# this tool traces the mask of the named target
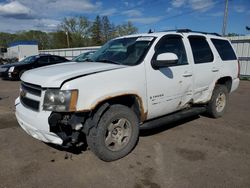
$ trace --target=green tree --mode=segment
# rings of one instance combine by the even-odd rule
[[[0,32],[0,46],[4,47],[8,47],[9,44],[15,40],[16,36],[16,34],[7,33],[3,32]]]
[[[0,32],[0,46],[7,47],[12,42],[20,40],[33,40],[37,41],[40,49],[67,48],[67,37],[66,32],[68,32],[70,47],[80,47],[94,45],[101,45],[109,40],[118,36],[129,35],[137,32],[137,28],[130,22],[120,25],[116,26],[116,25],[110,22],[107,16],[99,17],[101,16],[97,16],[92,24],[86,17],[79,17],[65,18],[58,27],[58,31],[49,33],[37,30],[24,31],[18,32],[13,34],[9,33]]]
[[[49,33],[50,44],[50,48],[52,49],[63,48],[67,48],[67,40],[66,36],[67,37],[65,32],[61,31],[56,31],[58,32],[53,32]]]
[[[227,36],[230,37],[238,36],[242,36],[242,34],[234,33],[228,33]]]
[[[100,15],[96,16],[95,20],[92,25],[91,29],[91,33],[92,45],[102,45],[102,31],[101,33],[102,26],[100,16],[98,16]]]
[[[39,49],[47,49],[49,46],[48,34],[45,32],[40,31],[36,30],[32,30],[28,31],[18,32],[16,36],[15,40],[33,40],[38,42],[38,45]]]
[[[132,22],[128,21],[127,23],[120,25],[119,24],[116,28],[117,35],[120,36],[133,34],[138,32],[138,29],[134,26],[133,26]]]
[[[61,31],[68,32],[70,40],[70,47],[77,47],[86,46],[90,44],[89,42],[90,40],[90,33],[89,35],[90,27],[91,25],[89,20],[85,17],[74,17],[70,18],[65,18],[59,26],[58,28],[60,32]]]
[[[111,39],[112,37],[112,25],[109,20],[107,16],[103,16],[102,19],[102,42],[105,43]]]

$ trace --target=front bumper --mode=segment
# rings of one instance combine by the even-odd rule
[[[48,119],[51,113],[52,112],[47,112],[43,111],[37,112],[30,110],[22,105],[19,98],[17,98],[15,102],[16,109],[16,113],[15,114],[18,122],[25,132],[31,136],[39,140],[47,143],[51,143],[59,145],[62,145],[63,141],[63,140],[54,133],[50,132],[49,128]]]
[[[6,71],[4,72],[0,72],[0,77],[2,77],[4,79],[17,79],[18,77],[18,73],[16,72],[10,72]]]
[[[8,72],[6,71],[4,72],[0,72],[0,77],[7,78],[8,76]]]

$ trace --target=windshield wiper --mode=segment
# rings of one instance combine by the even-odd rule
[[[121,65],[119,64],[121,63],[117,62],[107,59],[100,59],[95,62],[105,62],[103,63],[107,62],[106,63],[116,64]]]

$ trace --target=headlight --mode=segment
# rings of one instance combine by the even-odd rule
[[[13,72],[15,67],[13,66],[9,68],[8,72]]]
[[[50,111],[62,112],[75,111],[76,109],[77,100],[78,96],[78,90],[62,90],[52,89],[48,89],[45,93],[43,108],[43,110]]]

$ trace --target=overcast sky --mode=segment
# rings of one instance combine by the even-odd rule
[[[64,17],[79,16],[85,16],[91,20],[93,20],[98,13],[100,16],[106,15],[109,17],[110,21],[116,24],[121,24],[127,21],[130,21],[137,26],[140,32],[146,32],[150,29],[158,31],[179,28],[189,28],[195,30],[197,30],[221,33],[222,28],[224,5],[225,0],[138,0],[137,1],[131,0],[63,0],[0,0],[0,31],[7,32],[12,32],[35,29],[46,31],[52,31],[56,30],[57,26]],[[250,0],[229,0],[229,11],[227,32],[245,34],[249,34],[244,27],[250,26]]]

